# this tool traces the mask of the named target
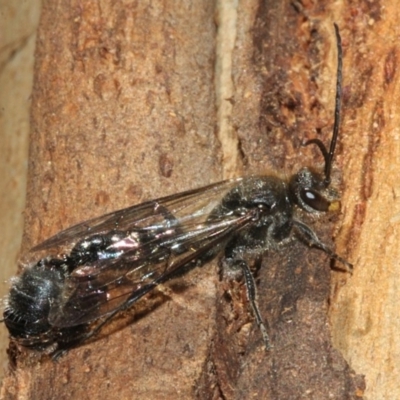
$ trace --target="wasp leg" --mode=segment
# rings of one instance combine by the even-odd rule
[[[337,254],[325,244],[321,241],[312,229],[305,224],[297,220],[294,220],[294,226],[299,234],[299,239],[306,243],[309,247],[315,247],[323,251],[327,254],[332,258],[342,263],[346,267],[345,270],[351,274],[353,270],[353,265],[343,258]]]
[[[251,306],[254,317],[261,332],[265,346],[266,350],[269,351],[272,347],[267,330],[268,324],[265,323],[262,317],[258,306],[257,299],[257,292],[255,280],[253,275],[248,264],[245,260],[241,259],[232,259],[226,258],[224,263],[230,268],[234,269],[238,269],[240,268],[243,274],[247,295],[248,300]]]

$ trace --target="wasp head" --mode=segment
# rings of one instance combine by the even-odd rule
[[[309,213],[335,211],[340,208],[340,203],[337,199],[333,199],[332,192],[326,185],[325,180],[325,176],[319,173],[315,172],[308,168],[302,168],[299,172],[292,176],[289,183],[289,190],[291,198],[297,205]]]

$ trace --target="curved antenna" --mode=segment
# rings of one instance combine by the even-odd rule
[[[339,29],[336,23],[334,23],[335,32],[337,44],[337,56],[338,60],[337,69],[336,94],[335,99],[335,103],[334,122],[332,139],[330,144],[329,153],[327,150],[325,145],[318,139],[312,139],[306,142],[305,145],[316,144],[320,150],[324,158],[325,162],[325,167],[324,172],[325,176],[324,181],[324,186],[328,187],[331,181],[330,174],[331,176],[332,163],[337,141],[339,131],[340,121],[341,100],[342,96],[342,57],[343,59],[342,50],[341,37],[339,31]]]

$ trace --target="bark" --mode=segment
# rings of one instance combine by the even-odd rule
[[[398,243],[400,206],[398,198],[400,161],[398,102],[400,94],[398,62],[399,58],[399,47],[397,43],[399,10],[394,2],[377,2],[370,3],[352,2],[344,17],[346,44],[346,102],[342,129],[346,134],[343,146],[343,165],[344,187],[342,199],[343,205],[343,219],[338,230],[337,246],[349,248],[349,258],[355,265],[354,275],[344,282],[343,277],[336,276],[332,292],[331,323],[334,343],[356,371],[365,375],[366,387],[365,397],[369,399],[400,398],[400,388],[398,382],[400,359],[400,344],[398,337],[400,322],[398,317],[399,291],[400,284],[398,270],[400,256]]]
[[[0,242],[0,253],[3,257],[0,272],[0,298],[4,298],[9,290],[8,280],[16,273],[16,264],[20,248],[24,220],[22,212],[25,205],[29,124],[30,102],[30,96],[32,88],[35,35],[40,13],[39,2],[32,1],[28,2],[15,1],[0,4],[0,25],[0,173],[0,224],[2,231]],[[0,380],[2,380],[8,363],[8,358],[6,351],[9,343],[7,329],[0,329]]]
[[[204,185],[219,180],[219,146],[215,136],[215,105],[213,89],[214,42],[215,30],[213,2],[199,2],[195,7],[186,2],[111,2],[49,1],[44,3],[37,40],[35,82],[32,103],[32,120],[25,236],[23,242],[25,251],[56,232],[82,220],[149,199]],[[13,369],[4,385],[3,397],[42,399],[57,398],[126,398],[189,398],[192,392],[193,381],[204,360],[211,332],[207,321],[213,321],[214,284],[215,275],[209,267],[198,285],[191,285],[184,293],[188,306],[178,306],[179,294],[176,301],[168,301],[139,321],[100,340],[71,352],[56,363],[36,353],[11,348]]]
[[[163,2],[137,3],[45,2],[38,39],[35,87],[33,98],[29,185],[24,250],[72,223],[154,197],[198,186],[223,178],[220,160],[237,159],[237,171],[246,174],[279,171],[283,178],[306,164],[322,168],[322,157],[316,148],[300,146],[304,141],[317,136],[328,144],[332,131],[336,70],[336,47],[332,22],[339,24],[344,46],[344,116],[335,163],[333,184],[342,194],[342,213],[314,219],[302,216],[328,244],[335,231],[338,252],[355,264],[354,276],[333,272],[335,287],[330,301],[330,260],[322,253],[294,241],[267,254],[258,273],[258,298],[262,314],[268,316],[273,347],[271,353],[265,353],[259,331],[249,315],[242,282],[219,281],[213,264],[191,274],[183,293],[174,293],[169,300],[126,327],[71,351],[56,364],[45,356],[13,347],[12,368],[3,388],[3,398],[107,398],[117,393],[119,398],[280,399],[304,398],[321,399],[354,399],[363,397],[364,381],[356,373],[368,375],[366,398],[396,398],[395,375],[397,350],[395,313],[398,210],[395,181],[398,156],[396,102],[397,47],[390,39],[398,12],[377,2],[362,6],[355,2],[340,10],[329,3],[263,2],[239,1],[231,73],[234,92],[229,101],[232,106],[229,132],[215,134],[217,116],[214,83],[214,62],[216,31],[214,2],[168,4]],[[350,366],[332,344],[327,314],[330,310],[335,345],[344,352]],[[368,297],[372,284],[377,295]]]

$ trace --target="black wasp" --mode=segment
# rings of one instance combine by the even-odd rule
[[[321,151],[325,161],[325,173],[321,174],[304,167],[287,181],[271,176],[257,176],[233,179],[147,202],[86,221],[61,232],[32,249],[50,254],[25,269],[21,275],[13,280],[4,314],[4,321],[13,340],[24,346],[41,349],[51,345],[57,345],[57,354],[83,342],[97,333],[102,326],[122,310],[126,309],[159,285],[184,274],[194,268],[202,265],[224,250],[224,265],[242,270],[251,306],[267,347],[269,343],[267,332],[256,303],[256,288],[253,275],[246,260],[274,248],[276,244],[292,237],[321,250],[351,269],[351,265],[336,254],[318,238],[312,229],[296,217],[297,208],[316,214],[338,209],[340,203],[332,198],[329,190],[332,162],[338,135],[340,118],[342,59],[341,41],[338,29],[335,24],[338,52],[338,62],[334,129],[329,151],[319,139],[311,139],[305,144],[316,144]]]

